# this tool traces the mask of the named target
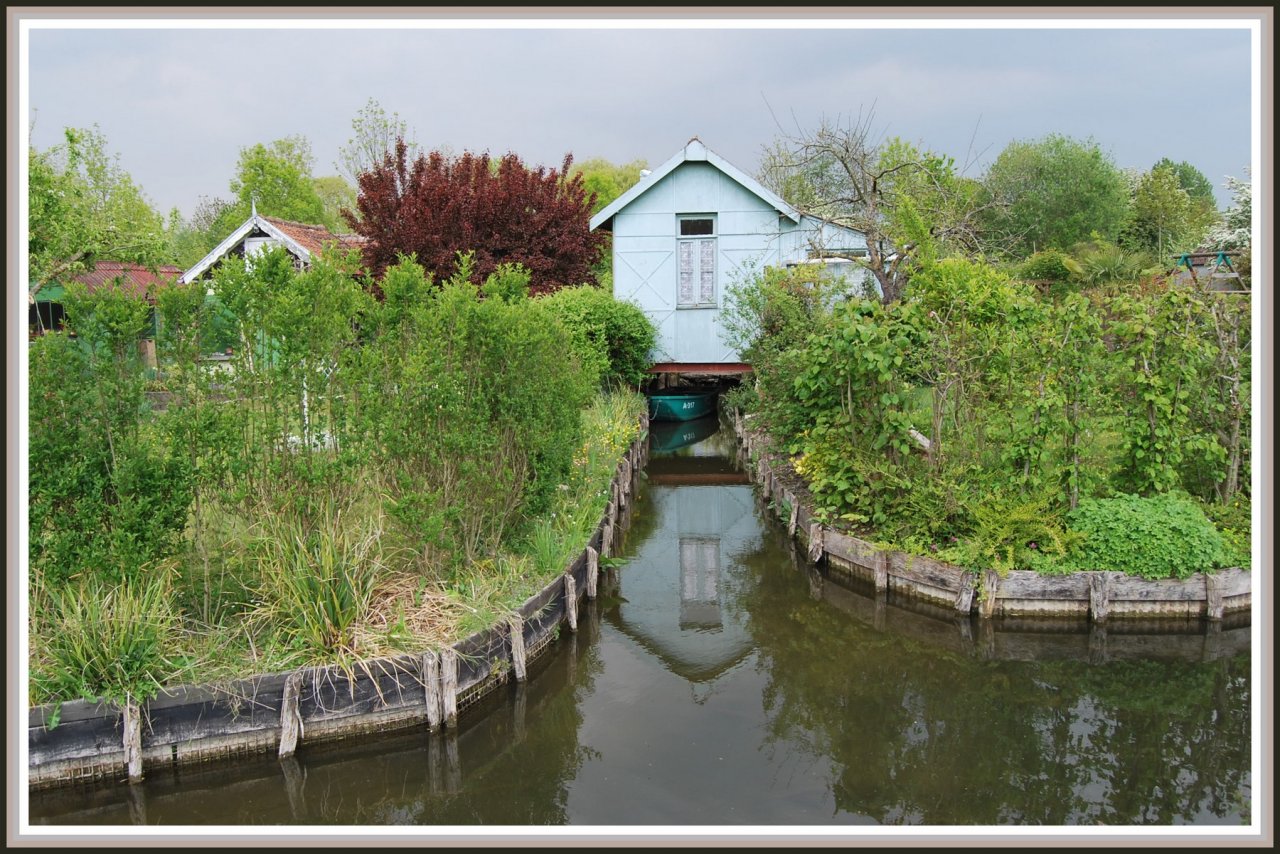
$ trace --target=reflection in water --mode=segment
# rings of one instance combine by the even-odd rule
[[[1250,697],[1248,652],[1213,660],[1142,659],[1089,664],[1087,636],[1051,636],[1078,643],[1087,654],[1064,660],[997,660],[955,640],[970,630],[952,616],[912,614],[823,578],[798,559],[780,524],[765,521],[754,492],[732,463],[732,442],[719,434],[652,457],[622,552],[628,565],[605,573],[600,601],[583,610],[578,634],[563,634],[555,652],[532,664],[529,683],[509,688],[464,717],[461,733],[431,736],[422,731],[350,744],[305,746],[293,762],[264,758],[227,767],[150,772],[145,784],[31,793],[32,824],[629,824],[1119,824],[1242,823],[1249,812]]]

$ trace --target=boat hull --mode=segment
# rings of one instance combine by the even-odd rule
[[[688,421],[703,417],[715,411],[716,397],[714,393],[691,393],[689,394],[674,394],[654,395],[649,397],[650,419],[656,421]]]

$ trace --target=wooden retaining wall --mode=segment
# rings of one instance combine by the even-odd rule
[[[276,751],[283,759],[293,754],[298,745],[417,725],[433,729],[455,729],[459,715],[509,679],[524,680],[525,666],[547,649],[562,629],[576,631],[578,599],[597,594],[600,557],[608,556],[629,523],[636,478],[648,458],[648,413],[640,417],[640,434],[617,465],[605,513],[591,539],[565,572],[523,603],[512,617],[443,649],[369,661],[350,674],[335,666],[253,676],[221,686],[180,686],[169,689],[141,707],[122,710],[108,704],[79,701],[63,703],[56,727],[46,726],[55,706],[34,707],[28,712],[29,786],[39,788],[100,778],[139,780],[146,769]],[[136,718],[139,726],[125,725]]]
[[[772,451],[766,436],[748,426],[740,412],[735,411],[731,419],[747,466],[791,534],[804,543],[811,563],[822,562],[854,578],[870,581],[878,594],[892,593],[928,602],[964,615],[976,612],[982,617],[1021,617],[1086,618],[1094,624],[1104,624],[1111,618],[1201,618],[1220,622],[1226,614],[1251,610],[1251,573],[1234,567],[1211,574],[1196,574],[1184,580],[1146,580],[1115,572],[1081,572],[1063,576],[1049,576],[1030,571],[1011,571],[1002,575],[993,570],[977,573],[934,559],[884,548],[823,526],[812,511],[784,482],[797,480],[786,457]]]

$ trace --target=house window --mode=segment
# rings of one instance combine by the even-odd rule
[[[716,274],[716,224],[714,216],[704,215],[682,215],[677,217],[677,232],[679,272],[678,308],[715,307],[717,303]]]

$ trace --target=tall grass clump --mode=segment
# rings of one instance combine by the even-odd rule
[[[179,620],[171,601],[171,590],[166,573],[147,579],[124,579],[115,583],[93,576],[62,588],[51,595],[47,632],[39,643],[41,659],[33,674],[33,694],[39,699],[104,699],[122,706],[129,701],[145,701],[155,695],[166,681],[183,670],[185,663],[177,652],[179,641]]]

